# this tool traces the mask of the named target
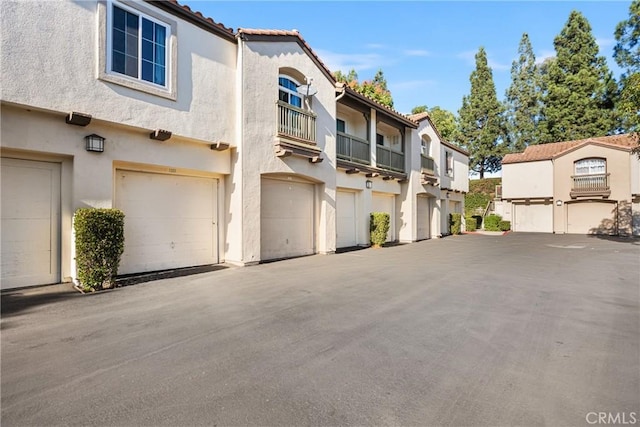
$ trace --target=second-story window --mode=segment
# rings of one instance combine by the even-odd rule
[[[575,162],[575,175],[587,175],[606,174],[606,160],[601,158],[589,158],[587,159],[583,159]]]
[[[168,77],[168,42],[171,31],[168,25],[134,10],[118,4],[111,4],[110,30],[108,35],[110,39],[109,60],[109,70],[129,77],[133,79],[144,81],[163,87],[167,87]]]
[[[338,119],[337,120],[337,131],[342,133],[346,133],[346,124],[344,120]]]
[[[296,81],[289,77],[285,76],[279,76],[279,100],[299,108],[302,108],[302,97],[298,94],[297,89],[299,85]]]
[[[454,165],[453,156],[452,152],[448,151],[445,152],[446,173],[447,176],[453,178],[454,174]]]
[[[421,154],[425,156],[430,156],[430,141],[429,137],[425,135],[425,136],[422,137],[421,142]]]

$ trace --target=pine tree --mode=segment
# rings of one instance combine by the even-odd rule
[[[482,179],[485,173],[501,170],[501,157],[503,153],[501,141],[503,132],[503,107],[497,99],[495,86],[491,69],[488,65],[486,53],[482,46],[475,57],[476,63],[476,68],[470,76],[471,88],[471,93],[463,98],[463,104],[459,112],[459,119],[460,141],[470,154],[470,169],[478,173]]]
[[[546,142],[580,139],[612,133],[616,127],[614,112],[615,94],[615,82],[606,64],[605,58],[598,55],[598,47],[592,34],[590,24],[580,12],[572,11],[567,22],[561,32],[554,40],[556,55],[555,60],[549,62],[546,74],[543,114],[547,137]]]
[[[513,152],[522,152],[529,144],[538,144],[540,137],[538,126],[540,119],[542,104],[541,73],[539,68],[536,64],[536,60],[528,34],[523,33],[518,49],[519,57],[512,63],[511,74],[512,82],[506,93],[507,124],[509,148]]]
[[[625,70],[620,83],[620,98],[618,102],[617,109],[620,115],[622,130],[626,132],[638,131],[640,128],[640,0],[634,0],[631,4],[629,10],[629,18],[619,23],[616,28],[614,35],[617,43],[614,49],[614,58],[619,66]]]

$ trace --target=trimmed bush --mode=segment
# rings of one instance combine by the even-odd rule
[[[91,292],[114,287],[120,259],[124,249],[124,213],[116,209],[81,208],[76,211],[74,218],[77,275],[82,290]]]
[[[475,231],[477,228],[477,223],[476,218],[472,217],[465,217],[465,221],[466,229],[467,232]]]
[[[484,220],[484,229],[488,231],[500,231],[500,226],[499,228],[500,223],[502,220],[501,216],[496,214],[493,214],[486,216]]]
[[[451,213],[450,216],[450,225],[451,233],[455,235],[460,234],[461,234],[462,230],[461,231],[462,215],[459,213]]]
[[[388,213],[380,212],[374,212],[370,214],[370,240],[372,245],[377,246],[381,246],[385,243],[387,239],[387,235],[390,227],[390,216]]]
[[[499,224],[499,229],[502,231],[509,231],[511,226],[510,221],[502,220]]]

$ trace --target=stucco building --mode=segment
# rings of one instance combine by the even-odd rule
[[[226,262],[241,265],[308,254],[331,253],[344,246],[368,245],[369,212],[388,211],[393,219],[389,240],[408,242],[447,234],[447,212],[462,211],[462,194],[468,190],[466,152],[443,141],[427,117],[406,117],[337,83],[319,57],[296,31],[230,29],[174,2],[109,1],[39,2],[4,1],[0,4],[1,68],[2,73],[0,154],[2,158],[1,289],[69,281],[76,278],[72,226],[74,210],[83,207],[119,208],[125,212],[125,249],[119,272],[125,274]]]
[[[585,234],[601,234],[640,235],[640,159],[631,151],[637,142],[629,135],[617,135],[529,146],[521,153],[506,155],[503,160],[502,179],[502,199],[508,203],[506,219],[511,220],[513,231]]]

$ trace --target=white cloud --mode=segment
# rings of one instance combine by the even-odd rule
[[[602,50],[613,45],[615,41],[613,38],[596,38],[596,42],[600,50]]]
[[[415,49],[404,50],[405,55],[410,56],[416,56],[421,57],[430,56],[431,54],[428,50]]]
[[[354,68],[359,73],[362,71],[380,68],[388,62],[378,53],[358,53],[350,54],[340,53],[319,49],[315,49],[315,51],[320,58],[329,69],[333,72],[340,70],[345,73]]]
[[[365,47],[369,49],[385,49],[387,46],[385,44],[374,43],[370,43],[365,45]]]
[[[491,69],[495,71],[503,71],[510,70],[511,66],[507,64],[503,64],[488,58],[488,64]]]
[[[542,64],[545,60],[550,58],[555,57],[556,53],[554,50],[541,50],[536,56],[536,64],[538,65]]]
[[[408,81],[394,82],[390,82],[389,85],[391,92],[407,90],[412,90],[423,87],[432,86],[436,84],[436,80],[406,80]]]

